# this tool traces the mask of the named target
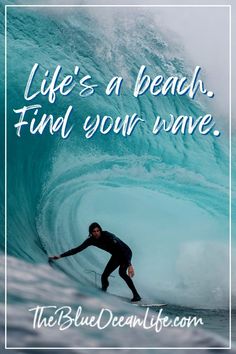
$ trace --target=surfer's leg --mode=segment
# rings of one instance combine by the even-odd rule
[[[108,278],[111,273],[119,266],[119,262],[116,258],[112,256],[108,262],[101,277],[102,286],[102,290],[105,291],[106,291],[109,285]]]
[[[127,271],[128,265],[126,264],[120,264],[119,270],[119,274],[121,277],[126,283],[132,292],[134,297],[133,301],[139,301],[141,298],[137,291],[131,278],[127,275]]]

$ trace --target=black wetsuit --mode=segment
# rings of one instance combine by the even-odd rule
[[[102,231],[101,236],[97,239],[91,236],[86,239],[82,244],[77,247],[70,250],[60,255],[60,257],[64,257],[68,256],[73,255],[84,250],[89,246],[95,246],[108,252],[113,256],[110,259],[105,268],[101,278],[102,284],[102,288],[105,292],[109,285],[108,278],[111,273],[119,266],[119,274],[125,281],[133,293],[134,297],[139,296],[131,278],[127,274],[127,269],[131,264],[132,252],[130,248],[121,240],[113,234],[107,231]]]

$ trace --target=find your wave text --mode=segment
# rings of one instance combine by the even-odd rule
[[[71,133],[76,121],[82,122],[85,133],[85,137],[88,139],[92,138],[97,131],[104,135],[110,133],[119,134],[125,137],[130,136],[137,126],[148,122],[153,135],[158,135],[161,131],[175,135],[179,133],[191,135],[197,131],[202,135],[206,135],[211,132],[216,137],[220,136],[219,130],[213,130],[215,123],[212,114],[204,114],[198,117],[184,114],[178,115],[171,112],[166,118],[156,114],[155,121],[150,123],[150,117],[146,117],[135,112],[132,114],[120,114],[115,117],[109,114],[104,115],[94,113],[85,117],[81,117],[76,119],[73,115],[73,110],[74,104],[77,104],[77,97],[83,99],[94,94],[99,84],[94,82],[90,74],[82,75],[80,67],[75,66],[73,74],[62,77],[62,68],[59,64],[51,75],[49,70],[45,70],[42,81],[40,78],[39,64],[35,63],[32,68],[27,81],[24,92],[24,98],[26,102],[33,101],[28,105],[18,108],[12,110],[19,116],[18,121],[14,125],[18,137],[27,132],[31,134],[42,134],[46,132],[53,135],[57,133],[64,139],[68,138]],[[197,65],[191,78],[184,77],[172,76],[165,78],[161,75],[158,75],[153,78],[146,73],[147,67],[143,64],[139,70],[133,87],[131,92],[133,97],[138,98],[143,95],[159,96],[174,95],[182,96],[186,95],[193,100],[198,92],[206,95],[210,98],[214,97],[214,93],[206,89],[203,81],[199,78],[201,67]],[[44,96],[51,105],[55,104],[58,96],[67,96],[77,88],[78,96],[73,96],[73,104],[71,104],[58,115],[47,113],[40,102],[34,102],[39,98]],[[114,75],[105,87],[104,93],[108,100],[115,96],[122,96],[123,81],[123,77]],[[149,113],[153,118],[153,112]]]

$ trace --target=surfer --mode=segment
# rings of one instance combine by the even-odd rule
[[[89,237],[80,245],[58,256],[49,257],[49,260],[57,260],[63,257],[70,256],[82,251],[89,246],[95,246],[108,252],[112,255],[105,268],[101,277],[102,289],[104,291],[106,291],[109,285],[108,277],[115,269],[119,267],[119,274],[129,287],[133,294],[132,302],[135,302],[141,300],[141,298],[137,291],[131,278],[134,276],[134,269],[131,263],[132,253],[131,249],[121,240],[113,234],[107,231],[103,231],[101,227],[98,223],[94,222],[89,227]]]

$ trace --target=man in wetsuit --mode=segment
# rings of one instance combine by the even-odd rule
[[[108,252],[112,255],[104,270],[104,271],[101,277],[102,289],[104,291],[106,291],[109,285],[108,278],[115,269],[119,267],[119,274],[129,287],[133,294],[133,298],[130,300],[133,302],[141,300],[141,298],[136,289],[131,278],[134,276],[134,269],[131,263],[132,253],[131,249],[121,240],[113,234],[107,231],[103,231],[101,227],[98,223],[92,223],[89,227],[89,236],[82,244],[77,247],[70,250],[58,256],[49,257],[49,260],[55,260],[75,254],[79,252],[92,245],[102,249]]]

